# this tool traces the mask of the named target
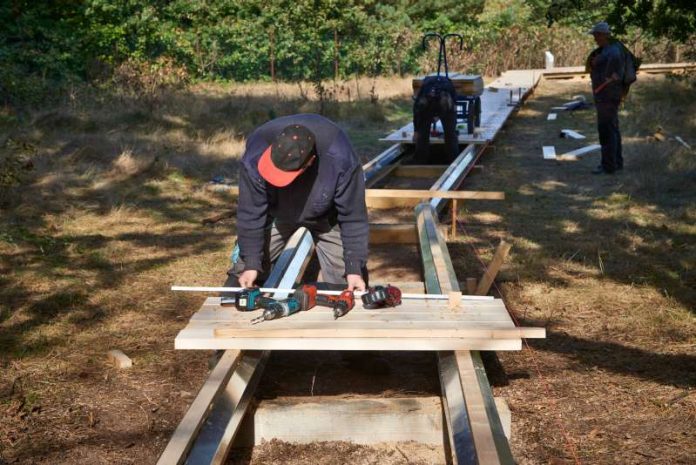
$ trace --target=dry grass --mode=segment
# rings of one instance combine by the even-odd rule
[[[153,463],[205,376],[207,354],[173,351],[173,337],[200,302],[202,297],[168,292],[172,283],[215,284],[224,280],[235,232],[233,222],[203,227],[200,220],[234,206],[234,199],[222,193],[209,193],[202,187],[214,176],[235,177],[237,161],[244,148],[244,134],[271,117],[319,109],[320,104],[308,85],[263,84],[259,85],[203,85],[167,95],[158,106],[83,89],[66,105],[26,116],[25,124],[0,127],[0,169],[3,173],[0,230],[0,463]],[[336,95],[323,103],[325,112],[339,120],[349,132],[361,157],[368,159],[384,147],[373,141],[397,124],[389,118],[408,118],[409,103],[400,93],[408,91],[410,80],[377,79],[371,96],[371,79],[336,84]],[[119,372],[104,364],[107,350],[119,348],[135,360],[133,369]]]
[[[153,463],[206,375],[206,353],[174,352],[172,339],[202,298],[168,292],[170,283],[211,284],[222,281],[235,232],[233,221],[203,227],[200,220],[234,205],[234,198],[200,189],[214,176],[234,177],[246,133],[271,117],[321,108],[311,87],[270,83],[255,85],[204,85],[169,95],[152,111],[139,103],[89,91],[77,92],[71,104],[32,115],[23,125],[1,128],[0,170],[12,170],[2,188],[0,238],[0,463]],[[696,129],[693,92],[683,84],[656,79],[642,81],[622,117],[626,139],[626,172],[614,178],[592,178],[588,173],[597,160],[558,165],[541,160],[541,145],[569,147],[574,143],[555,137],[561,127],[572,126],[594,139],[592,111],[545,122],[547,109],[587,88],[583,82],[545,84],[518,116],[469,182],[471,188],[507,191],[507,202],[473,205],[466,227],[472,239],[449,244],[461,279],[481,272],[469,253],[472,244],[487,258],[500,236],[514,241],[511,265],[502,275],[509,304],[525,322],[548,325],[549,339],[535,342],[532,351],[501,355],[510,384],[496,387],[496,394],[507,397],[513,410],[513,447],[520,464],[563,463],[571,458],[559,429],[559,416],[584,463],[686,463],[693,457],[695,338],[694,306],[695,220],[694,155],[672,140],[660,143],[645,140],[657,125],[690,141]],[[347,129],[364,160],[381,150],[377,137],[409,118],[409,80],[377,79],[373,96],[371,79],[340,84],[323,109]],[[391,450],[345,446],[346,456],[359,461],[373,455],[386,463],[400,463]],[[253,461],[281,461],[284,453],[306,453],[288,445],[278,444],[254,451]],[[106,351],[118,347],[135,360],[133,369],[119,372],[105,365]],[[387,278],[394,261],[382,255],[375,259],[376,276]],[[411,270],[408,254],[403,253],[403,274]],[[317,444],[314,458],[328,452]]]
[[[621,113],[625,163],[625,171],[612,177],[592,176],[589,171],[598,164],[598,154],[576,162],[558,163],[542,159],[542,145],[555,145],[558,153],[597,141],[594,110],[560,115],[556,121],[545,121],[548,111],[576,94],[589,94],[587,81],[545,82],[482,161],[485,167],[468,180],[468,188],[504,189],[508,197],[504,203],[471,204],[470,215],[464,226],[469,236],[450,246],[460,277],[479,274],[481,266],[472,258],[471,246],[488,259],[500,237],[514,242],[510,263],[500,279],[510,307],[524,323],[546,325],[549,334],[545,341],[530,341],[533,350],[499,355],[508,375],[508,385],[496,387],[496,394],[508,397],[513,413],[513,447],[520,464],[575,463],[569,442],[575,445],[581,464],[689,464],[696,455],[693,438],[696,422],[696,402],[691,394],[696,382],[696,221],[696,153],[671,140],[656,142],[650,138],[659,125],[668,133],[696,143],[696,91],[687,83],[656,77],[642,77]],[[562,128],[575,129],[587,135],[588,140],[576,141],[558,138]]]

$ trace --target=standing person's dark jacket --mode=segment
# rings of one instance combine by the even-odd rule
[[[262,271],[264,240],[264,228],[274,219],[289,224],[308,227],[312,231],[327,232],[338,223],[343,244],[346,274],[360,274],[367,262],[368,246],[368,221],[365,200],[365,187],[362,167],[346,134],[330,120],[315,114],[302,114],[275,119],[257,128],[248,138],[240,172],[237,220],[238,241],[242,258],[247,269]],[[282,188],[275,187],[264,180],[259,173],[257,164],[263,153],[283,129],[292,124],[298,124],[306,127],[316,136],[317,160],[291,184]]]
[[[615,40],[603,47],[598,48],[593,51],[588,60],[589,65],[593,91],[606,82],[606,80],[614,75],[618,78],[615,82],[610,83],[595,95],[595,100],[604,101],[621,100],[623,89],[623,82],[625,66],[625,56],[621,44]]]

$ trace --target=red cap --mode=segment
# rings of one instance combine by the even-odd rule
[[[286,127],[277,137],[275,141],[265,150],[258,162],[258,169],[261,176],[268,182],[277,187],[285,187],[296,179],[310,164],[316,153],[314,134],[307,128],[297,123]]]
[[[294,181],[306,168],[301,168],[294,171],[284,171],[275,166],[271,158],[272,146],[269,146],[264,152],[258,162],[258,170],[260,175],[269,183],[277,187],[285,187]]]

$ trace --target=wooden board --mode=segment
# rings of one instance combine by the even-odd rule
[[[428,201],[433,198],[447,199],[472,200],[504,200],[505,196],[504,192],[490,191],[460,191],[450,190],[444,191],[432,190],[388,189],[366,189],[366,204],[368,208],[377,209],[388,209],[395,208],[414,207],[423,201]]]
[[[692,62],[683,62],[681,63],[653,63],[641,64],[638,73],[655,74],[660,74],[674,72],[679,72],[696,69],[696,63]],[[556,67],[545,70],[537,70],[543,74],[545,79],[561,79],[588,75],[584,66],[579,66],[575,67]]]
[[[239,349],[262,350],[269,349],[292,350],[364,350],[368,347],[372,350],[447,350],[464,347],[485,348],[480,350],[516,350],[521,337],[545,337],[544,328],[516,328],[501,300],[462,300],[459,309],[451,310],[447,301],[409,300],[394,308],[371,310],[364,309],[361,302],[356,303],[356,307],[344,317],[334,321],[331,308],[319,307],[284,318],[251,325],[251,319],[261,314],[262,310],[243,312],[219,306],[220,298],[210,297],[175,339],[176,349]]]
[[[574,161],[578,160],[585,155],[597,151],[601,150],[601,145],[597,144],[593,144],[581,148],[570,151],[560,155],[556,155],[556,160],[565,161]]]

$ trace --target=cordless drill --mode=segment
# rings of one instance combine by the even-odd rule
[[[315,306],[317,301],[317,287],[313,285],[303,285],[296,289],[291,297],[299,302],[301,311],[309,310]]]
[[[384,307],[394,307],[401,304],[401,290],[394,286],[388,285],[386,286],[377,286],[368,288],[365,294],[364,293],[361,298],[365,309],[372,309]]]
[[[322,306],[328,307],[333,309],[334,320],[343,316],[353,309],[355,305],[353,291],[345,290],[338,296],[316,295],[316,304]]]
[[[295,290],[291,298],[283,300],[277,300],[266,298],[267,300],[262,306],[265,310],[260,316],[252,320],[252,324],[256,324],[262,321],[276,319],[289,316],[300,311],[304,311],[309,310],[316,305],[317,290],[315,286],[309,285],[304,285]]]
[[[221,306],[235,306],[238,311],[252,311],[261,308],[267,308],[267,306],[275,301],[274,299],[263,296],[259,288],[250,288],[236,292],[233,298],[227,298],[225,297],[221,298]]]
[[[251,320],[252,325],[264,321],[276,319],[289,316],[300,311],[302,309],[299,301],[293,298],[289,298],[284,300],[274,301],[268,305],[260,316]]]

